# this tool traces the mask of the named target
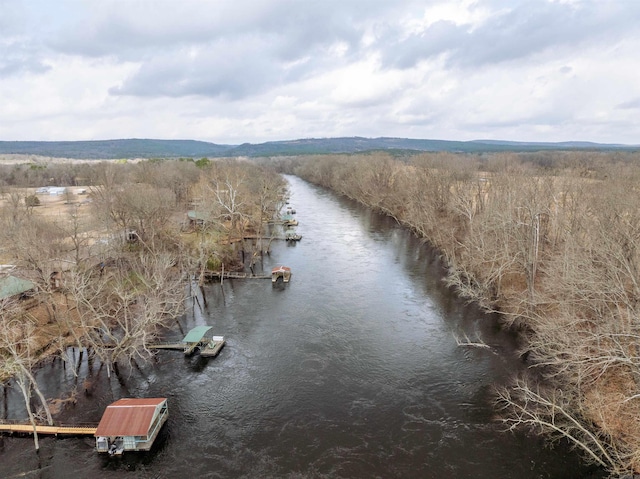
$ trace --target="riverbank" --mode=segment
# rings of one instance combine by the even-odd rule
[[[501,154],[482,161],[470,155],[439,154],[415,156],[410,162],[398,161],[382,153],[352,157],[317,157],[288,162],[289,171],[395,218],[441,251],[449,267],[448,283],[464,296],[489,311],[499,312],[506,327],[517,328],[523,342],[522,352],[534,374],[517,382],[513,388],[499,393],[506,425],[570,439],[588,458],[616,473],[630,473],[640,471],[640,404],[636,393],[640,362],[635,345],[640,323],[636,304],[640,298],[640,265],[634,224],[638,224],[640,198],[634,185],[640,173],[632,164],[616,162],[616,158],[581,158],[558,155],[556,170],[541,169],[515,155]]]
[[[230,241],[248,234],[261,234],[266,221],[276,217],[284,203],[283,179],[275,173],[252,164],[221,160],[215,162],[190,160],[74,161],[19,157],[0,159],[0,182],[2,186],[0,206],[0,260],[13,277],[5,283],[29,286],[18,291],[8,288],[2,291],[0,316],[0,378],[15,377],[29,407],[31,394],[34,390],[50,423],[49,406],[34,377],[35,371],[52,358],[60,358],[66,365],[68,346],[76,346],[105,367],[108,378],[121,367],[135,367],[155,357],[149,346],[184,314],[188,295],[195,297],[187,279],[203,271],[224,267],[227,271],[244,262],[245,255],[253,261],[261,260],[249,243]],[[31,418],[37,411],[28,410],[26,415]]]
[[[428,477],[498,477],[502,479],[533,479],[571,476],[596,479],[565,443],[550,449],[535,438],[504,433],[494,421],[491,385],[504,384],[521,366],[513,360],[513,337],[496,330],[494,320],[456,297],[442,282],[440,260],[425,243],[392,220],[291,176],[291,201],[296,207],[304,240],[294,245],[275,241],[260,270],[287,263],[294,273],[290,284],[275,287],[264,281],[232,280],[204,285],[207,301],[188,299],[195,307],[179,319],[185,331],[200,325],[209,325],[228,342],[215,360],[168,351],[159,353],[154,361],[123,369],[108,381],[104,364],[69,355],[77,366],[78,378],[58,360],[39,369],[37,378],[47,397],[55,397],[88,379],[93,383],[90,396],[79,393],[75,405],[69,404],[58,419],[65,423],[97,422],[106,406],[120,397],[169,397],[170,417],[156,451],[107,461],[94,452],[94,443],[80,439],[41,438],[41,454],[34,454],[26,439],[4,437],[0,451],[0,476],[12,477],[38,470],[52,478],[65,478],[74,475],[118,479],[124,476],[208,477],[213,473],[221,477],[310,478],[398,477],[416,479]],[[8,388],[9,417],[24,417],[24,403],[17,390]],[[491,348],[459,348],[452,335],[482,337]],[[181,339],[179,333],[166,339]]]

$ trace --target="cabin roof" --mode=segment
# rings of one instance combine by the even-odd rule
[[[4,299],[20,294],[24,293],[35,288],[35,284],[28,280],[19,278],[10,275],[0,279],[0,299]]]
[[[208,213],[195,210],[190,210],[186,213],[190,220],[197,221],[210,221],[211,219],[209,214]]]
[[[105,436],[109,437],[118,436],[147,436],[159,405],[166,402],[167,398],[123,398],[111,404],[107,407],[95,432],[95,436]]]
[[[183,338],[182,342],[187,343],[196,343],[201,341],[205,335],[213,328],[210,326],[197,326],[189,331],[185,337]]]

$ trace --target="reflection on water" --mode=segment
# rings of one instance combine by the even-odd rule
[[[231,280],[206,287],[207,306],[201,313],[198,305],[181,321],[184,329],[207,323],[228,342],[216,359],[185,358],[178,352],[160,351],[157,362],[125,373],[123,381],[107,380],[105,368],[82,361],[76,378],[71,367],[60,362],[45,366],[37,376],[47,394],[55,395],[89,379],[91,396],[79,395],[77,405],[64,410],[62,421],[98,421],[105,406],[119,397],[168,396],[170,416],[158,445],[148,454],[128,454],[121,458],[103,458],[94,453],[92,438],[41,439],[41,454],[35,455],[29,438],[0,438],[0,476],[57,477],[171,477],[456,478],[587,478],[576,457],[564,448],[546,449],[538,440],[502,433],[492,419],[491,390],[514,372],[513,343],[495,327],[493,319],[457,300],[442,284],[439,260],[417,239],[394,223],[293,177],[289,179],[303,241],[276,244],[262,266],[265,272],[282,263],[292,268],[292,282],[273,286],[269,280]],[[7,417],[25,417],[18,392],[10,388],[1,408]],[[493,350],[458,348],[452,336],[456,332],[482,338]],[[170,339],[181,337],[176,330]]]

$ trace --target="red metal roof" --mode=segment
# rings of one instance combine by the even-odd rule
[[[95,436],[147,436],[153,420],[155,412],[159,405],[166,401],[166,398],[125,398],[117,401],[108,406],[105,411],[95,433]]]
[[[279,272],[283,272],[292,270],[290,269],[292,268],[285,266],[277,266],[279,267],[275,267],[272,269],[272,273]]]

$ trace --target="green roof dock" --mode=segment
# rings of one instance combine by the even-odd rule
[[[200,355],[204,357],[215,357],[221,350],[225,343],[224,337],[211,335],[210,332],[213,328],[212,326],[197,326],[189,331],[180,343],[163,343],[152,345],[149,348],[156,349],[162,349],[183,350],[184,354],[188,356],[193,355],[196,349],[200,350]]]

